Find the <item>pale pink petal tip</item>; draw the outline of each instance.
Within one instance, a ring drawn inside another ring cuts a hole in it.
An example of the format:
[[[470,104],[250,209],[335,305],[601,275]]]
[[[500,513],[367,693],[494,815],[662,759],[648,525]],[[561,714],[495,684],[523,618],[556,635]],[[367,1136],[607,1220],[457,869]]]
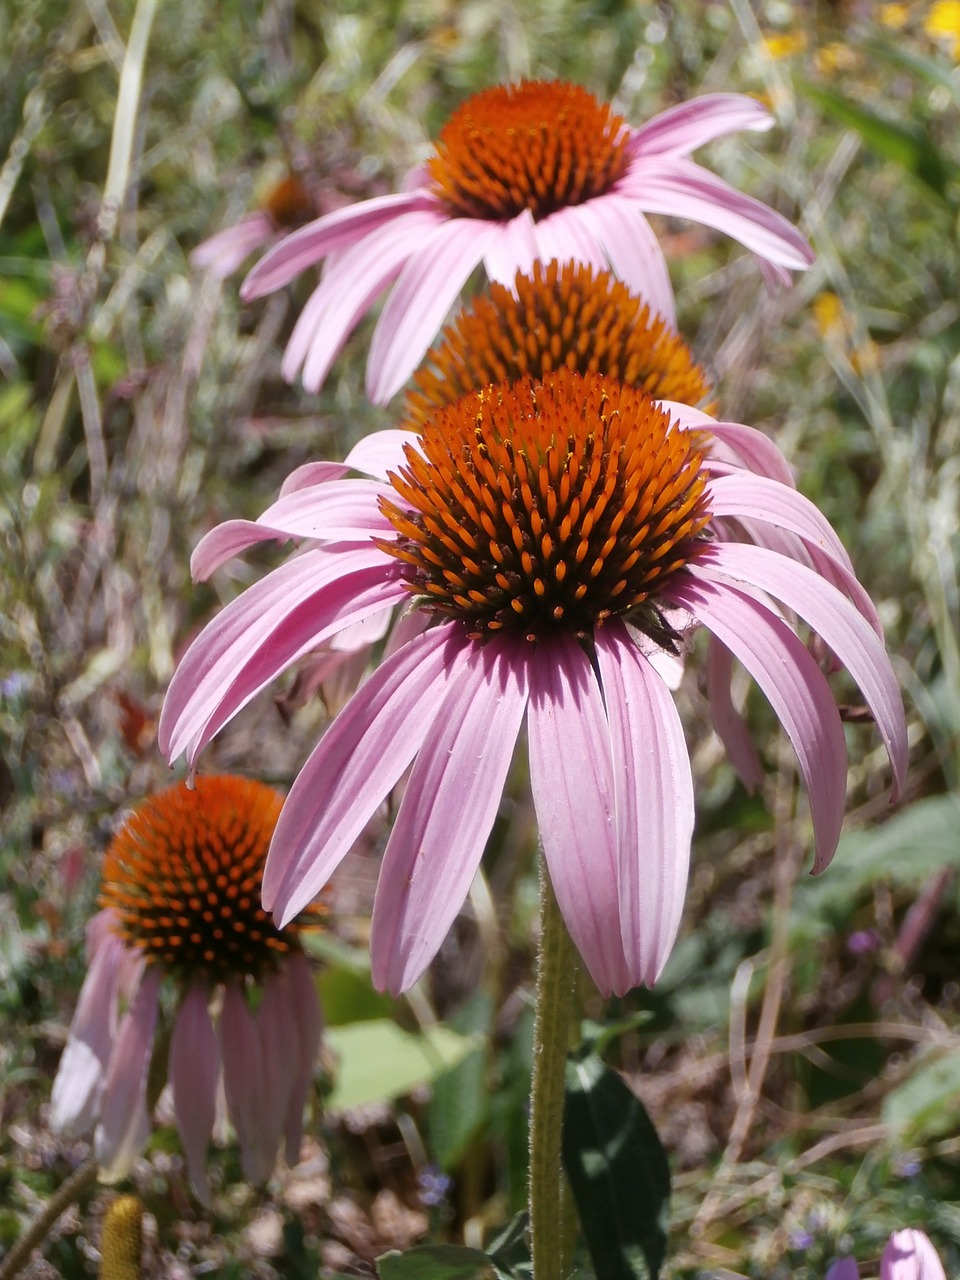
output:
[[[932,1243],[923,1231],[908,1228],[892,1234],[881,1256],[880,1271],[880,1280],[946,1280],[944,1268]]]

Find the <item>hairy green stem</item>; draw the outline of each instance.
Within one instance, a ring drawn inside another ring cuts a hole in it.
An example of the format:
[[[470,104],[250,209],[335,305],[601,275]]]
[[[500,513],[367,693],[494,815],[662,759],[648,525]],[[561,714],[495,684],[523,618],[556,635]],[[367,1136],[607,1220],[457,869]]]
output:
[[[0,1264],[0,1280],[10,1280],[20,1272],[28,1261],[33,1250],[42,1245],[60,1217],[97,1178],[98,1162],[92,1158],[77,1168],[73,1174],[64,1182],[38,1215],[28,1226],[21,1237],[12,1245]]]
[[[545,863],[541,855],[540,892],[540,936],[537,975],[537,990],[530,1128],[529,1206],[533,1274],[536,1280],[561,1280],[565,1273],[565,1247],[569,1235],[564,1229],[565,1183],[561,1158],[561,1147],[566,1059],[569,1042],[578,957],[560,912]]]

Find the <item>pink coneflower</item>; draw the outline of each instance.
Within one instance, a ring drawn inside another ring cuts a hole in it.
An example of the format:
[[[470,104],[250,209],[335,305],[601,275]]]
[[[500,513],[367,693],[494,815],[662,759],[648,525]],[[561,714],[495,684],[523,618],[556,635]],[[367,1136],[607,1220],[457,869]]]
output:
[[[305,269],[327,258],[325,274],[301,313],[283,358],[283,375],[292,381],[302,367],[304,387],[317,391],[352,329],[381,293],[396,282],[377,324],[367,364],[367,395],[376,402],[387,401],[409,378],[469,276],[481,263],[489,280],[511,285],[517,270],[529,270],[534,260],[569,259],[611,269],[674,326],[673,296],[663,254],[644,214],[655,213],[694,219],[736,238],[759,256],[769,273],[782,278],[813,261],[808,243],[788,221],[761,203],[742,194],[687,158],[700,145],[738,129],[768,129],[773,119],[758,101],[734,94],[710,94],[668,110],[636,129],[581,87],[561,81],[496,86],[468,98],[442,129],[433,156],[411,175],[406,191],[369,200],[317,219],[277,244],[249,274],[240,292],[248,300],[283,287]]]
[[[531,784],[547,867],[569,930],[601,992],[619,992],[656,979],[672,947],[684,900],[694,809],[691,771],[674,700],[645,654],[673,649],[681,633],[703,624],[755,675],[796,747],[811,799],[818,871],[835,853],[845,802],[846,750],[842,723],[824,675],[773,600],[805,619],[858,681],[890,754],[897,792],[905,771],[906,733],[898,687],[877,631],[853,601],[861,593],[832,529],[815,507],[785,483],[710,463],[700,450],[701,431],[687,431],[649,397],[612,379],[561,370],[534,384],[528,379],[466,395],[428,420],[419,433],[385,432],[361,442],[352,459],[375,479],[330,479],[295,490],[265,513],[264,522],[213,530],[194,557],[199,573],[260,537],[323,538],[230,603],[193,643],[174,676],[161,717],[160,746],[170,759],[185,752],[190,763],[224,723],[288,665],[357,620],[407,602],[425,629],[394,651],[368,678],[325,733],[288,794],[264,873],[264,902],[284,922],[311,900],[406,770],[412,767],[383,858],[373,913],[371,944],[374,980],[394,992],[408,988],[425,970],[464,900],[494,820],[518,736],[525,721]],[[809,547],[818,569],[780,551],[735,540],[735,522],[743,519]]]
[[[294,175],[288,174],[269,191],[261,207],[247,215],[234,225],[221,230],[199,244],[190,255],[191,264],[196,268],[207,270],[219,279],[224,279],[235,272],[252,253],[268,247],[281,237],[312,219],[316,211],[314,203],[302,182]]]
[[[86,928],[88,969],[53,1089],[52,1124],[61,1133],[80,1134],[96,1122],[95,1151],[107,1179],[124,1177],[149,1137],[148,1076],[166,987],[176,991],[167,1071],[176,1119],[192,1185],[205,1205],[211,1202],[205,1159],[222,1090],[239,1142],[244,1176],[256,1183],[268,1179],[282,1138],[291,1164],[298,1158],[303,1113],[320,1039],[321,1014],[309,967],[300,945],[298,922],[278,929],[260,907],[260,883],[266,854],[283,802],[282,794],[263,784],[228,775],[199,778],[193,791],[182,783],[161,792],[135,810],[114,839],[105,858],[99,911]],[[255,1012],[247,1000],[252,994],[260,1000]]]

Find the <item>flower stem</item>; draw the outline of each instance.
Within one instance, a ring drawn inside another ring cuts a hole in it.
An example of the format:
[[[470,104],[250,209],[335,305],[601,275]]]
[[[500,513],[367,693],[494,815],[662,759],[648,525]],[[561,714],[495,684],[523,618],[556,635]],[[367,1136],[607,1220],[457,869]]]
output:
[[[541,855],[540,892],[540,936],[537,973],[537,990],[530,1128],[529,1206],[532,1265],[536,1280],[562,1280],[565,1270],[564,1247],[568,1237],[563,1221],[566,1196],[561,1157],[561,1147],[566,1059],[570,1038],[577,955],[560,912],[545,863]]]
[[[92,1158],[81,1165],[62,1185],[20,1237],[11,1247],[0,1263],[0,1280],[10,1280],[20,1272],[27,1263],[33,1250],[42,1245],[60,1217],[82,1194],[87,1188],[95,1183],[99,1167],[96,1159]]]

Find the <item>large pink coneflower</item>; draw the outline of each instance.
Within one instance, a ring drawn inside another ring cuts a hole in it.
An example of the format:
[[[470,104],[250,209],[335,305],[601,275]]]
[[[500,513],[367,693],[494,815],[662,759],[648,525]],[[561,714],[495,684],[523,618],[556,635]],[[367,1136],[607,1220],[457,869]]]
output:
[[[826,678],[776,601],[805,620],[858,682],[890,754],[897,793],[905,771],[906,737],[900,694],[874,620],[836,535],[816,508],[785,483],[709,460],[700,449],[706,432],[685,430],[682,406],[672,413],[614,379],[562,370],[542,379],[484,388],[439,411],[416,432],[385,432],[362,441],[348,461],[374,478],[338,478],[322,463],[264,515],[262,524],[234,522],[212,532],[194,555],[198,575],[264,536],[321,539],[239,596],[196,639],[176,671],[162,712],[159,742],[170,759],[185,752],[190,763],[224,723],[287,666],[358,620],[407,602],[421,629],[378,666],[327,730],[289,793],[266,864],[263,901],[284,922],[313,898],[407,768],[411,769],[382,863],[372,918],[373,979],[393,992],[408,988],[428,966],[464,899],[493,823],[518,736],[525,722],[531,784],[547,866],[566,924],[600,990],[617,993],[656,979],[673,945],[684,900],[694,811],[691,771],[677,710],[647,654],[673,650],[681,635],[702,624],[754,675],[793,740],[811,798],[817,869],[827,866],[837,845],[845,803],[846,749],[842,724]],[[777,549],[736,540],[739,521],[767,528]],[[809,564],[790,554],[802,545]]]
[[[666,214],[696,220],[734,237],[758,255],[768,272],[781,278],[810,264],[813,255],[804,237],[778,213],[734,189],[688,158],[693,149],[738,129],[766,130],[773,119],[758,101],[735,94],[710,94],[665,111],[637,129],[577,85],[553,81],[497,86],[468,98],[441,130],[433,156],[412,174],[405,191],[368,200],[317,219],[274,246],[247,276],[241,295],[248,300],[279,289],[307,268],[326,258],[325,274],[300,315],[283,358],[283,374],[291,381],[301,369],[305,388],[317,391],[352,329],[383,291],[396,282],[376,326],[367,365],[367,393],[376,402],[387,401],[409,378],[471,273],[481,264],[489,280],[511,285],[517,270],[529,270],[535,260],[570,259],[600,267],[607,265],[673,326],[673,295],[663,254],[644,213]]]
[[[166,1076],[192,1185],[203,1204],[211,1203],[205,1160],[222,1091],[238,1138],[244,1176],[256,1183],[268,1179],[282,1140],[290,1163],[298,1159],[304,1106],[311,1086],[321,1030],[320,1006],[298,931],[316,912],[278,929],[260,905],[260,883],[269,843],[283,802],[281,793],[260,783],[230,776],[205,776],[190,790],[183,782],[152,797],[134,811],[113,840],[105,858],[99,911],[86,928],[88,969],[53,1089],[51,1118],[54,1129],[74,1136],[95,1125],[95,1153],[108,1180],[125,1176],[149,1137],[148,1084],[158,1025],[173,996],[173,1013]]]

